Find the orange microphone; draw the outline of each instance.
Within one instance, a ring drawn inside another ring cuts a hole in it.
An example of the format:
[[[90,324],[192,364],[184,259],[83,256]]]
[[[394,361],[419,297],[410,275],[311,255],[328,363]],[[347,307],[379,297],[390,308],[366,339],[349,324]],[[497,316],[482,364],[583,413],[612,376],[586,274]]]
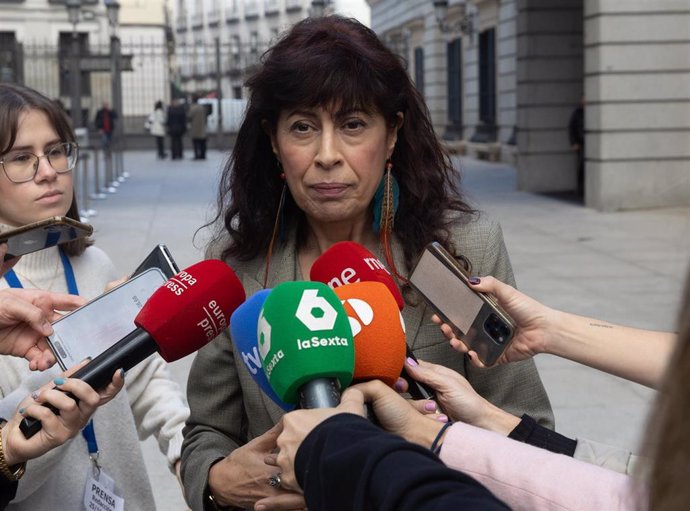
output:
[[[404,322],[395,299],[386,286],[379,282],[358,282],[337,287],[333,290],[342,302],[349,319],[354,339],[355,361],[353,381],[358,382],[379,379],[388,385],[393,386],[400,374],[403,367],[406,354],[405,329]]]

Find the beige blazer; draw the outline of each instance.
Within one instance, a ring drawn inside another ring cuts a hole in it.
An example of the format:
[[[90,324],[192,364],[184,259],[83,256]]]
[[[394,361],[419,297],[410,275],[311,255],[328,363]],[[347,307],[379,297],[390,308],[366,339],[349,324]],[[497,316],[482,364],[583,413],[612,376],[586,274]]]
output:
[[[217,459],[227,456],[233,449],[262,434],[275,424],[283,413],[255,384],[226,332],[198,352],[190,372],[187,391],[191,414],[184,432],[185,438],[182,451],[182,474],[187,498],[193,510],[204,510],[202,499],[210,466]],[[549,401],[533,361],[529,360],[486,370],[479,370],[471,366],[465,357],[452,349],[438,327],[431,322],[432,311],[418,298],[416,307],[408,304],[403,311],[408,343],[418,358],[447,366],[466,376],[476,390],[493,403],[518,416],[527,413],[546,426],[553,427],[553,416]],[[492,275],[509,284],[514,284],[514,277],[499,224],[482,215],[455,229],[453,233],[453,245],[472,262],[472,275]],[[286,244],[275,249],[269,273],[268,288],[284,281],[304,280],[297,263],[295,239],[288,239]],[[246,262],[228,261],[244,285],[247,297],[261,289],[266,261],[262,258]],[[402,247],[394,243],[395,264],[400,272],[409,271],[402,258]],[[214,249],[210,249],[210,257],[214,257]],[[382,254],[375,254],[382,260]]]

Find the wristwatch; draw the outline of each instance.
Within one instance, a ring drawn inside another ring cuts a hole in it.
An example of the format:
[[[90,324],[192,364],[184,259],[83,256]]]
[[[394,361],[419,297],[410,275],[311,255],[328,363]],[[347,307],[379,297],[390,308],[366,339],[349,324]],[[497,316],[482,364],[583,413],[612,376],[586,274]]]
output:
[[[26,462],[11,466],[8,465],[5,458],[2,440],[2,429],[6,423],[6,421],[0,421],[0,474],[6,479],[10,481],[17,481],[24,475],[26,468]]]

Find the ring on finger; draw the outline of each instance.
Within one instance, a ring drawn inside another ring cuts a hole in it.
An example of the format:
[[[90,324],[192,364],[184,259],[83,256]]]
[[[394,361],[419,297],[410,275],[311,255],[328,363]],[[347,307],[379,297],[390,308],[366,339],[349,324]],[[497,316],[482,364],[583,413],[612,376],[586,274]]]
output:
[[[274,488],[279,488],[281,485],[281,473],[277,473],[270,476],[267,481],[270,486]]]

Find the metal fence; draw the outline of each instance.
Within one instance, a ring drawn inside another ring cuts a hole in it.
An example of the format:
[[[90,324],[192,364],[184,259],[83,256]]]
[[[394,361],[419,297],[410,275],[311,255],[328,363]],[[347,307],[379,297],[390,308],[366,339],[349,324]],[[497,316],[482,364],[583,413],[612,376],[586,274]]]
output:
[[[125,133],[142,133],[144,120],[152,109],[157,99],[168,103],[171,96],[170,59],[166,45],[161,44],[122,42],[123,60],[126,64],[122,73],[123,109],[120,113]],[[12,47],[0,48],[0,80],[20,82],[39,91],[52,98],[60,100],[69,111],[71,106],[70,101],[69,79],[71,55],[67,46],[30,43],[17,43]],[[91,45],[81,50],[82,74],[81,80],[83,125],[92,127],[95,113],[104,101],[114,104],[111,96],[112,78],[109,65],[110,55],[110,46]]]

